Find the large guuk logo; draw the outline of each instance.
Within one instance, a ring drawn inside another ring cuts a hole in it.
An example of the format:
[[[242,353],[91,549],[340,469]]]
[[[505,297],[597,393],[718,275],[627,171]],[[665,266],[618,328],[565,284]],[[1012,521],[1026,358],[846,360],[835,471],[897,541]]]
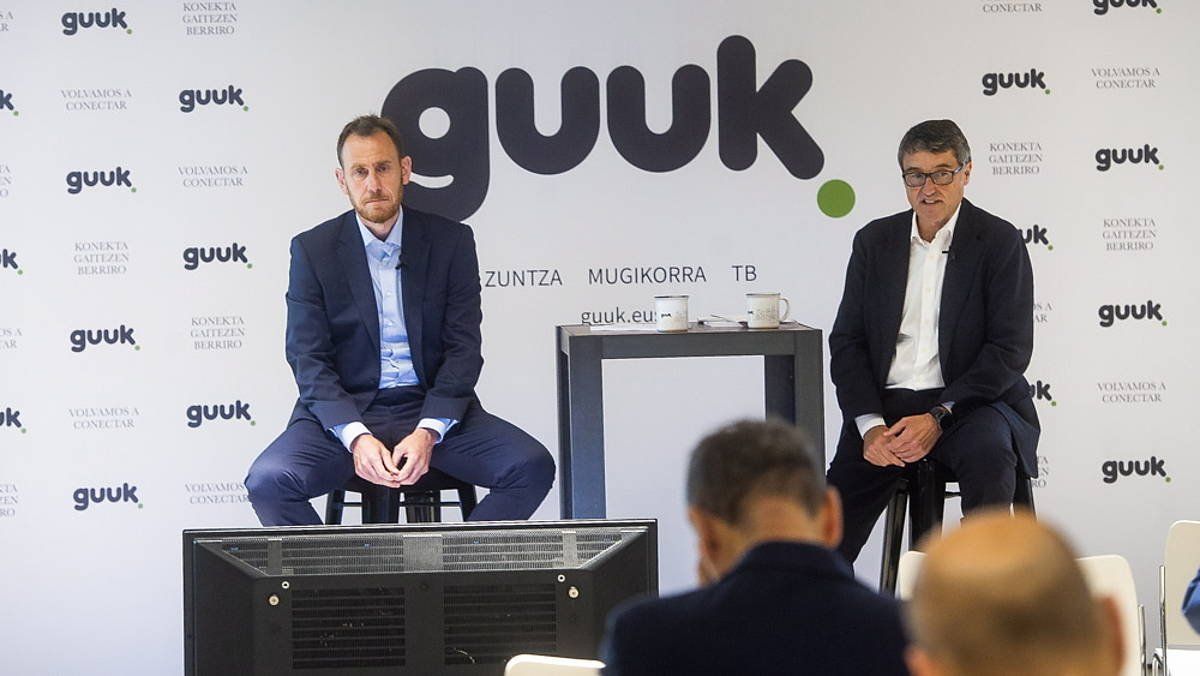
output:
[[[776,66],[759,87],[755,47],[745,36],[730,36],[717,49],[715,102],[710,74],[697,64],[678,67],[671,81],[672,121],[664,132],[651,131],[646,119],[646,81],[639,69],[626,65],[614,69],[605,80],[604,97],[607,107],[607,132],[616,150],[631,165],[647,172],[669,172],[682,168],[695,159],[705,145],[715,121],[720,162],[733,171],[746,170],[756,162],[760,139],[792,176],[802,180],[815,178],[826,165],[823,151],[792,111],[814,85],[812,69],[803,61],[791,58]],[[406,200],[415,207],[461,220],[475,213],[485,202],[490,182],[490,118],[487,76],[477,68],[465,67],[458,70],[428,69],[413,72],[394,85],[383,103],[383,114],[396,124],[413,159],[417,179],[406,189]],[[561,124],[554,134],[542,134],[534,122],[534,81],[528,72],[519,68],[505,69],[495,80],[495,133],[502,150],[514,163],[533,174],[554,175],[572,170],[587,158],[599,138],[602,101],[599,77],[591,68],[580,66],[567,69],[560,82]],[[822,185],[817,194],[818,207],[828,216],[842,217],[854,207],[854,191],[845,181],[831,180]],[[436,135],[422,130],[421,117],[432,109],[441,109],[450,120],[445,132]]]

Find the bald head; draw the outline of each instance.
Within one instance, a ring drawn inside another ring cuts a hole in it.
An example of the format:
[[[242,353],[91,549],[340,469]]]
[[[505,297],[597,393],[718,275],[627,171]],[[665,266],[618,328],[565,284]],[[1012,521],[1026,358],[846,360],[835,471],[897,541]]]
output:
[[[935,667],[914,664],[914,672],[989,676],[993,674],[1116,674],[1121,657],[1111,614],[1091,596],[1073,550],[1061,536],[1026,514],[1011,516],[1005,511],[968,518],[960,529],[928,547],[908,611],[918,653]]]

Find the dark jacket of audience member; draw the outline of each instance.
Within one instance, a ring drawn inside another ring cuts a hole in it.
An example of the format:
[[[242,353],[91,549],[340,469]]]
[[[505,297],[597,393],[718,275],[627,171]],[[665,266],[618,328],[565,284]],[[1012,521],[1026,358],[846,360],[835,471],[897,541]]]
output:
[[[779,423],[741,422],[709,435],[693,452],[688,477],[689,517],[699,537],[701,589],[671,597],[630,603],[618,608],[610,617],[607,637],[601,651],[606,675],[721,674],[854,676],[908,674],[903,657],[906,643],[898,604],[858,583],[846,561],[832,549],[841,537],[840,503],[834,490],[825,488],[823,472],[796,429]]]

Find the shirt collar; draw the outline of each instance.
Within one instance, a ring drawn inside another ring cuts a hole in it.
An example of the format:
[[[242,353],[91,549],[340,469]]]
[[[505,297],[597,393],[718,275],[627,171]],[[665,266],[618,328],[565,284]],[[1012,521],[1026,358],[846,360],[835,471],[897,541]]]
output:
[[[389,249],[400,249],[402,245],[402,236],[404,217],[404,211],[402,207],[398,212],[397,220],[387,238],[381,242]],[[365,248],[370,248],[373,242],[380,242],[376,236],[365,226],[359,214],[355,211],[355,216]]]
[[[920,236],[917,224],[917,216],[915,210],[913,212],[910,239],[912,242],[924,244],[932,244],[942,238],[943,242],[943,249],[949,249],[952,241],[954,231],[962,206],[961,200],[959,206],[945,225],[935,233],[933,242],[926,243]]]

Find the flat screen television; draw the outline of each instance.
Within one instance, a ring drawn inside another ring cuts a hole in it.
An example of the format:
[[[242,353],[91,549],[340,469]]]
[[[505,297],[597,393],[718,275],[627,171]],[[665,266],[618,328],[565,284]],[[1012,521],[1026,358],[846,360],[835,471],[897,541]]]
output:
[[[578,520],[570,521],[310,527],[183,531],[185,673],[191,676],[239,674],[453,675],[501,674],[508,658],[520,652],[595,659],[608,612],[626,598],[657,594],[657,534],[654,520]]]

